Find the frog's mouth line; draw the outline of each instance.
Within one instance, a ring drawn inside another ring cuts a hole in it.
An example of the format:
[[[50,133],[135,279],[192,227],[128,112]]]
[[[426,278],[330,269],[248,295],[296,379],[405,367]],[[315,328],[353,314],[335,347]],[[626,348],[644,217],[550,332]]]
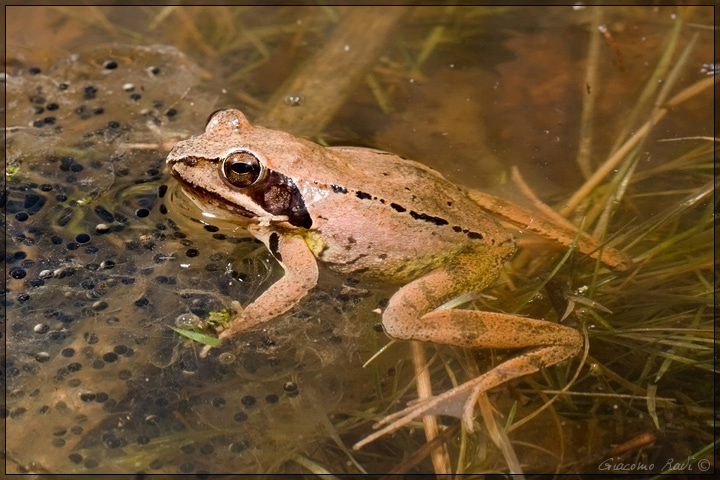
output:
[[[242,207],[229,203],[223,199],[223,197],[196,185],[192,186],[184,182],[180,182],[183,188],[184,193],[189,197],[211,207],[218,208],[233,215],[237,215],[252,220],[257,218],[257,215],[250,211]]]
[[[220,195],[191,180],[193,176],[183,175],[180,169],[187,164],[183,162],[172,162],[169,166],[170,173],[182,188],[183,193],[196,204],[199,208],[203,209],[206,206],[212,209],[219,209],[230,214],[240,216],[252,221],[257,218],[256,214],[245,208],[229,202]]]

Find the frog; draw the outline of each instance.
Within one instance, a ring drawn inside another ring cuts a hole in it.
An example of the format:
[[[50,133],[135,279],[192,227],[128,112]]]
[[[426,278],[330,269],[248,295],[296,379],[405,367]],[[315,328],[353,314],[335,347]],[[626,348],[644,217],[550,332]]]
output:
[[[466,348],[528,348],[522,353],[503,362],[491,370],[444,393],[417,402],[379,421],[375,432],[353,446],[360,447],[423,416],[432,414],[457,415],[471,432],[475,406],[479,395],[494,387],[561,362],[577,354],[583,346],[583,336],[575,329],[562,324],[505,313],[458,308],[438,309],[444,303],[467,292],[484,290],[493,284],[517,249],[513,235],[480,207],[471,190],[455,184],[425,164],[372,148],[335,146],[327,147],[282,131],[252,125],[241,111],[227,108],[211,115],[202,134],[178,142],[167,155],[166,166],[194,202],[241,226],[263,244],[284,270],[284,275],[243,309],[234,301],[234,316],[218,338],[224,341],[292,310],[317,284],[321,267],[344,275],[397,285],[382,313],[382,329],[391,339],[430,342]]]

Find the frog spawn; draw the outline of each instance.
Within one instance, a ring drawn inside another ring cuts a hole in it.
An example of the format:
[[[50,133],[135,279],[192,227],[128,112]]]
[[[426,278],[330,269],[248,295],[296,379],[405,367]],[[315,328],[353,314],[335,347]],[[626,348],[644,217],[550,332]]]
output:
[[[7,374],[10,384],[8,439],[21,439],[29,428],[48,441],[49,459],[32,453],[33,462],[39,465],[57,465],[56,452],[68,449],[67,460],[81,471],[101,471],[108,467],[103,461],[104,451],[131,451],[147,444],[159,436],[175,434],[186,427],[172,418],[170,412],[182,412],[186,417],[210,405],[205,417],[213,417],[234,403],[237,412],[228,412],[239,423],[248,419],[244,410],[258,410],[259,405],[276,405],[283,391],[278,381],[267,390],[256,387],[251,395],[246,388],[235,388],[232,396],[202,395],[204,381],[183,382],[184,398],[180,398],[169,380],[195,374],[226,379],[233,371],[226,360],[216,365],[220,372],[201,370],[191,348],[178,348],[178,339],[158,321],[159,311],[172,308],[159,294],[163,292],[169,301],[175,298],[166,291],[178,283],[178,278],[165,271],[175,260],[174,255],[157,251],[167,242],[194,244],[179,230],[168,236],[160,223],[138,240],[132,235],[124,235],[143,224],[124,215],[126,228],[104,235],[78,234],[68,242],[52,243],[63,234],[51,236],[50,245],[45,244],[46,235],[30,236],[31,228],[12,237],[27,247],[37,247],[46,253],[33,255],[38,261],[30,260],[25,250],[14,251],[9,259],[13,278],[22,290],[10,301],[11,345]],[[217,253],[209,254],[202,278],[214,278],[206,284],[196,283],[197,289],[223,293],[223,271],[218,267],[228,260]],[[196,293],[181,295],[186,308],[201,314],[222,307],[213,297]],[[248,438],[231,437],[215,440],[238,454],[252,445]],[[150,468],[163,470],[169,462],[161,456],[152,460]],[[195,452],[206,455],[220,448],[207,443]],[[206,262],[202,249],[187,248],[187,253]],[[124,253],[118,254],[111,241],[123,240]],[[161,385],[148,388],[147,381],[162,378]],[[183,445],[180,451],[190,457],[194,447]],[[184,461],[181,471],[192,471],[193,462]],[[258,343],[265,349],[274,343],[266,339]],[[52,435],[44,429],[48,422],[54,425]],[[99,453],[95,447],[99,435],[103,442]],[[49,382],[52,391],[42,390],[42,384]],[[29,319],[39,322],[32,325],[22,319]]]
[[[346,345],[327,341],[330,348],[300,350],[290,327],[311,317],[302,311],[277,325],[277,331],[249,333],[239,353],[219,352],[213,361],[202,362],[196,357],[197,347],[168,328],[179,314],[190,313],[203,317],[226,306],[224,298],[251,298],[269,273],[270,258],[235,262],[235,255],[256,250],[252,241],[234,231],[196,222],[180,225],[171,219],[172,195],[164,184],[163,151],[128,148],[128,144],[158,144],[163,140],[145,126],[194,125],[199,121],[180,107],[169,107],[198,80],[197,71],[178,52],[165,48],[152,49],[115,47],[99,49],[49,66],[19,64],[6,78],[8,97],[8,180],[6,197],[8,242],[5,259],[9,276],[4,299],[8,331],[5,365],[8,393],[3,410],[7,433],[6,451],[14,472],[52,471],[125,473],[131,471],[198,473],[224,470],[253,471],[276,460],[275,449],[298,443],[300,429],[314,428],[312,410],[302,407],[303,421],[296,428],[298,402],[313,392],[307,386],[319,366],[346,356]],[[316,321],[308,335],[319,339],[336,338],[332,325]],[[208,99],[195,95],[195,104],[202,117],[211,107]],[[317,393],[328,403],[332,384]],[[258,432],[284,432],[271,440]],[[338,309],[338,303],[324,301],[325,309]],[[129,457],[141,458],[140,463],[124,464]]]

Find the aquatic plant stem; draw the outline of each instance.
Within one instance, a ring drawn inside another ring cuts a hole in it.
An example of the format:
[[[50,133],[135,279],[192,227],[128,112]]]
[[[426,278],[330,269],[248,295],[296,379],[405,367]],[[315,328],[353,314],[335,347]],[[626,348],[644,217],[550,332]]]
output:
[[[340,21],[322,49],[300,66],[276,92],[268,104],[259,122],[264,126],[280,129],[291,129],[295,134],[308,137],[318,135],[331,120],[354,91],[354,87],[366,77],[381,51],[386,45],[387,39],[406,15],[409,7],[404,6],[364,7],[350,10]]]
[[[413,364],[416,376],[416,386],[418,394],[418,400],[423,401],[421,400],[433,397],[432,389],[426,356],[423,343],[418,341],[411,341],[412,355]],[[452,472],[449,458],[449,454],[446,445],[443,444],[433,450],[431,454],[434,470],[437,475],[450,475]],[[433,415],[425,415],[422,419],[425,431],[426,438],[429,444],[438,434],[438,429],[437,418]]]
[[[595,100],[597,95],[590,89],[597,84],[598,68],[598,61],[601,42],[601,36],[597,30],[602,23],[602,15],[603,7],[595,5],[591,7],[593,17],[587,56],[587,61],[585,81],[586,95],[583,95],[583,101],[580,125],[580,131],[578,151],[576,159],[579,168],[586,179],[590,177],[592,173],[591,157],[593,136],[593,119],[595,115]]]
[[[629,152],[641,141],[645,138],[652,128],[656,124],[668,113],[669,109],[678,105],[701,92],[712,85],[719,79],[716,75],[699,81],[677,94],[664,105],[655,110],[648,121],[630,138],[603,164],[595,172],[572,196],[560,211],[560,215],[567,216],[574,211],[577,207],[622,161]]]

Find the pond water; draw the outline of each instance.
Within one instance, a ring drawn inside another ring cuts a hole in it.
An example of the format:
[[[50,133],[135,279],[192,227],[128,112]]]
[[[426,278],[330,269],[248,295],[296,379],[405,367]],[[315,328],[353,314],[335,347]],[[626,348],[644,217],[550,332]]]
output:
[[[710,454],[712,405],[712,217],[713,111],[708,66],[713,60],[712,7],[399,7],[381,12],[370,7],[14,7],[7,7],[5,242],[5,450],[7,473],[113,474],[138,472],[188,475],[251,473],[432,473],[436,468],[427,455],[413,456],[426,442],[420,422],[354,452],[350,446],[372,432],[371,424],[417,397],[407,342],[394,344],[365,369],[362,365],[389,340],[378,326],[392,286],[356,283],[321,269],[321,284],[290,312],[200,357],[202,346],[171,329],[231,308],[231,300],[246,305],[284,274],[269,252],[237,224],[211,220],[184,196],[165,168],[166,154],[176,141],[200,133],[213,110],[232,107],[242,110],[253,123],[278,128],[324,144],[375,147],[426,163],[454,182],[527,203],[508,176],[515,165],[539,198],[560,208],[578,198],[564,214],[627,250],[636,263],[628,272],[596,271],[591,263],[569,262],[553,283],[581,310],[574,321],[589,328],[591,349],[572,391],[517,430],[510,425],[530,414],[573,379],[580,357],[491,393],[501,427],[506,425],[524,473],[615,473],[652,464],[653,473],[667,469],[667,459],[689,459],[696,470]],[[555,321],[564,313],[553,308],[551,294],[537,293],[564,250],[526,237],[514,228],[523,249],[480,307]],[[458,428],[447,434],[451,471],[469,473],[519,471],[490,439],[479,414],[474,434]],[[427,345],[436,393],[471,377],[514,352],[471,352]],[[610,169],[603,183],[592,184],[593,173],[656,114],[661,122]],[[578,187],[591,183],[590,193],[578,197]],[[441,417],[445,425],[455,426],[457,419]]]

